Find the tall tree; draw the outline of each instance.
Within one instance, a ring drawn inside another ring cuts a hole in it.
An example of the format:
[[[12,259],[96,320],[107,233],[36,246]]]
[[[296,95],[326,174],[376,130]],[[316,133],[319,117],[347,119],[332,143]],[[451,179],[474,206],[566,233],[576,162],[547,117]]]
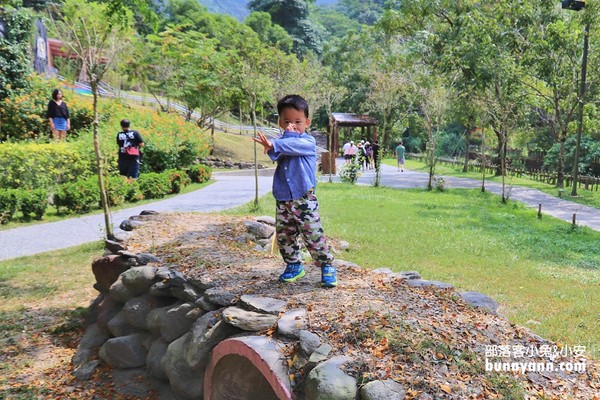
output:
[[[129,43],[128,38],[133,35],[132,26],[132,14],[126,9],[119,13],[112,12],[106,4],[76,0],[65,0],[61,7],[54,11],[62,18],[55,21],[56,31],[69,51],[77,57],[81,64],[86,78],[91,87],[93,96],[93,137],[99,186],[102,206],[104,213],[106,234],[109,239],[113,238],[113,230],[108,202],[108,195],[104,179],[104,160],[101,152],[98,128],[99,123],[98,112],[98,89],[103,77],[117,60],[117,58]]]
[[[322,34],[315,22],[310,17],[311,6],[314,0],[253,0],[248,3],[248,8],[253,11],[260,11],[269,13],[273,22],[284,28],[292,38],[294,42],[294,52],[302,57],[308,52],[312,51],[320,55],[322,51]]]

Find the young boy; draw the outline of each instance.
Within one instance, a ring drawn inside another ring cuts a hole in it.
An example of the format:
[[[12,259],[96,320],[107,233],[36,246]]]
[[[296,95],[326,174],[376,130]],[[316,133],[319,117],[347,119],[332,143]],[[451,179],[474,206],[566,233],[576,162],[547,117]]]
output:
[[[253,140],[262,145],[271,159],[278,162],[273,181],[273,194],[276,200],[276,237],[281,256],[286,264],[286,270],[279,276],[279,281],[289,283],[295,281],[306,275],[302,262],[299,240],[300,236],[317,266],[321,267],[321,286],[326,287],[337,287],[337,272],[331,264],[333,260],[320,221],[318,200],[315,195],[316,181],[316,143],[315,138],[304,131],[310,126],[309,107],[305,99],[297,95],[288,95],[278,101],[279,126],[285,131],[279,139],[269,139],[261,133]]]

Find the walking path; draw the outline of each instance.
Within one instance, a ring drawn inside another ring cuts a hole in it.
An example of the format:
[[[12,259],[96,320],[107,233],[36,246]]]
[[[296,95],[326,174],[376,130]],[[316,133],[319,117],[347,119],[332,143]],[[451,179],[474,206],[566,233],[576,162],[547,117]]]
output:
[[[104,239],[105,233],[104,214],[97,214],[67,219],[60,221],[40,224],[0,231],[0,260],[10,259],[69,247]],[[255,187],[254,170],[234,172],[214,173],[213,178],[217,181],[199,190],[141,206],[124,209],[112,213],[112,220],[115,233],[120,232],[119,224],[130,216],[139,214],[143,210],[152,210],[162,212],[206,212],[219,211],[238,206],[253,200],[255,196]],[[259,197],[271,191],[273,169],[259,171]]]
[[[576,223],[583,226],[587,226],[594,230],[600,231],[600,210],[563,199],[551,196],[538,190],[514,185],[509,191],[509,200],[521,202],[537,210],[540,204],[542,205],[542,213],[561,219],[568,222],[572,222],[573,214],[576,214]],[[428,174],[404,169],[404,172],[398,172],[396,167],[381,164],[380,184],[387,187],[400,188],[426,188],[428,180]],[[451,177],[444,177],[450,188],[466,188],[481,189],[481,181],[471,179]],[[375,180],[375,170],[362,171],[362,176],[358,179],[358,184],[365,185],[372,185]],[[501,184],[493,182],[485,182],[486,191],[499,195],[503,192]],[[325,182],[329,180],[329,175],[323,175],[320,180]],[[338,169],[343,165],[343,161],[338,160]],[[333,176],[333,181],[339,182],[339,178]]]
[[[69,247],[104,239],[104,217],[102,213],[54,222],[0,231],[0,260],[10,259]],[[255,193],[254,171],[236,171],[212,174],[216,182],[202,189],[150,204],[124,209],[111,214],[116,233],[120,231],[119,226],[121,221],[139,213],[143,210],[153,210],[161,212],[204,212],[219,211],[241,205],[254,199]],[[600,232],[600,210],[571,202],[551,196],[537,190],[521,187],[513,187],[510,192],[510,199],[519,201],[536,209],[541,203],[543,213],[571,222],[573,214],[576,214],[577,224],[587,226]],[[394,188],[425,188],[429,174],[408,170],[399,173],[395,167],[381,165],[381,185]],[[273,169],[259,171],[259,197],[271,191],[271,186]],[[461,178],[445,177],[451,188],[480,188],[481,181]],[[372,185],[375,179],[375,170],[365,171],[357,183],[364,185]],[[501,195],[501,184],[486,181],[486,191]],[[329,175],[322,175],[321,182],[329,181]],[[339,177],[333,176],[332,180],[339,183]],[[338,170],[344,160],[338,159]]]

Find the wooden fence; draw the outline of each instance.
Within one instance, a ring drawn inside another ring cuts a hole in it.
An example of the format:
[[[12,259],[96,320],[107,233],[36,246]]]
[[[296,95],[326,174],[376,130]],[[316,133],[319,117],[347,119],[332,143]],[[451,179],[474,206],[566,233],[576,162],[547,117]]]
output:
[[[551,172],[535,169],[525,170],[527,169],[507,167],[507,174],[510,176],[523,177],[553,185],[557,185],[558,175],[556,172]],[[600,177],[594,176],[578,176],[578,188],[582,188],[585,190],[598,191],[600,184]],[[486,174],[494,175],[498,166],[489,162],[484,165],[476,160],[468,162],[468,171],[474,171],[483,172],[483,167],[486,167]],[[442,165],[457,167],[462,167],[464,164],[464,160],[441,158],[437,158],[436,163]],[[421,154],[417,154],[411,153],[410,158],[426,163],[426,156]],[[571,174],[564,174],[565,183],[565,187],[571,186],[572,180]]]

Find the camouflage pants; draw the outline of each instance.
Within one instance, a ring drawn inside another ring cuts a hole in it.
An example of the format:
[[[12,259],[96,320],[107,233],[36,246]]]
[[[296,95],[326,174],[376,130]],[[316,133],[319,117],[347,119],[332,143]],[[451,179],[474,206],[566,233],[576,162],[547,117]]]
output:
[[[285,263],[300,263],[302,258],[301,251],[300,236],[303,241],[305,246],[311,255],[317,266],[333,262],[333,257],[330,252],[321,224],[318,210],[319,205],[316,197],[312,191],[300,199],[287,201],[276,201],[276,236],[281,255]]]

